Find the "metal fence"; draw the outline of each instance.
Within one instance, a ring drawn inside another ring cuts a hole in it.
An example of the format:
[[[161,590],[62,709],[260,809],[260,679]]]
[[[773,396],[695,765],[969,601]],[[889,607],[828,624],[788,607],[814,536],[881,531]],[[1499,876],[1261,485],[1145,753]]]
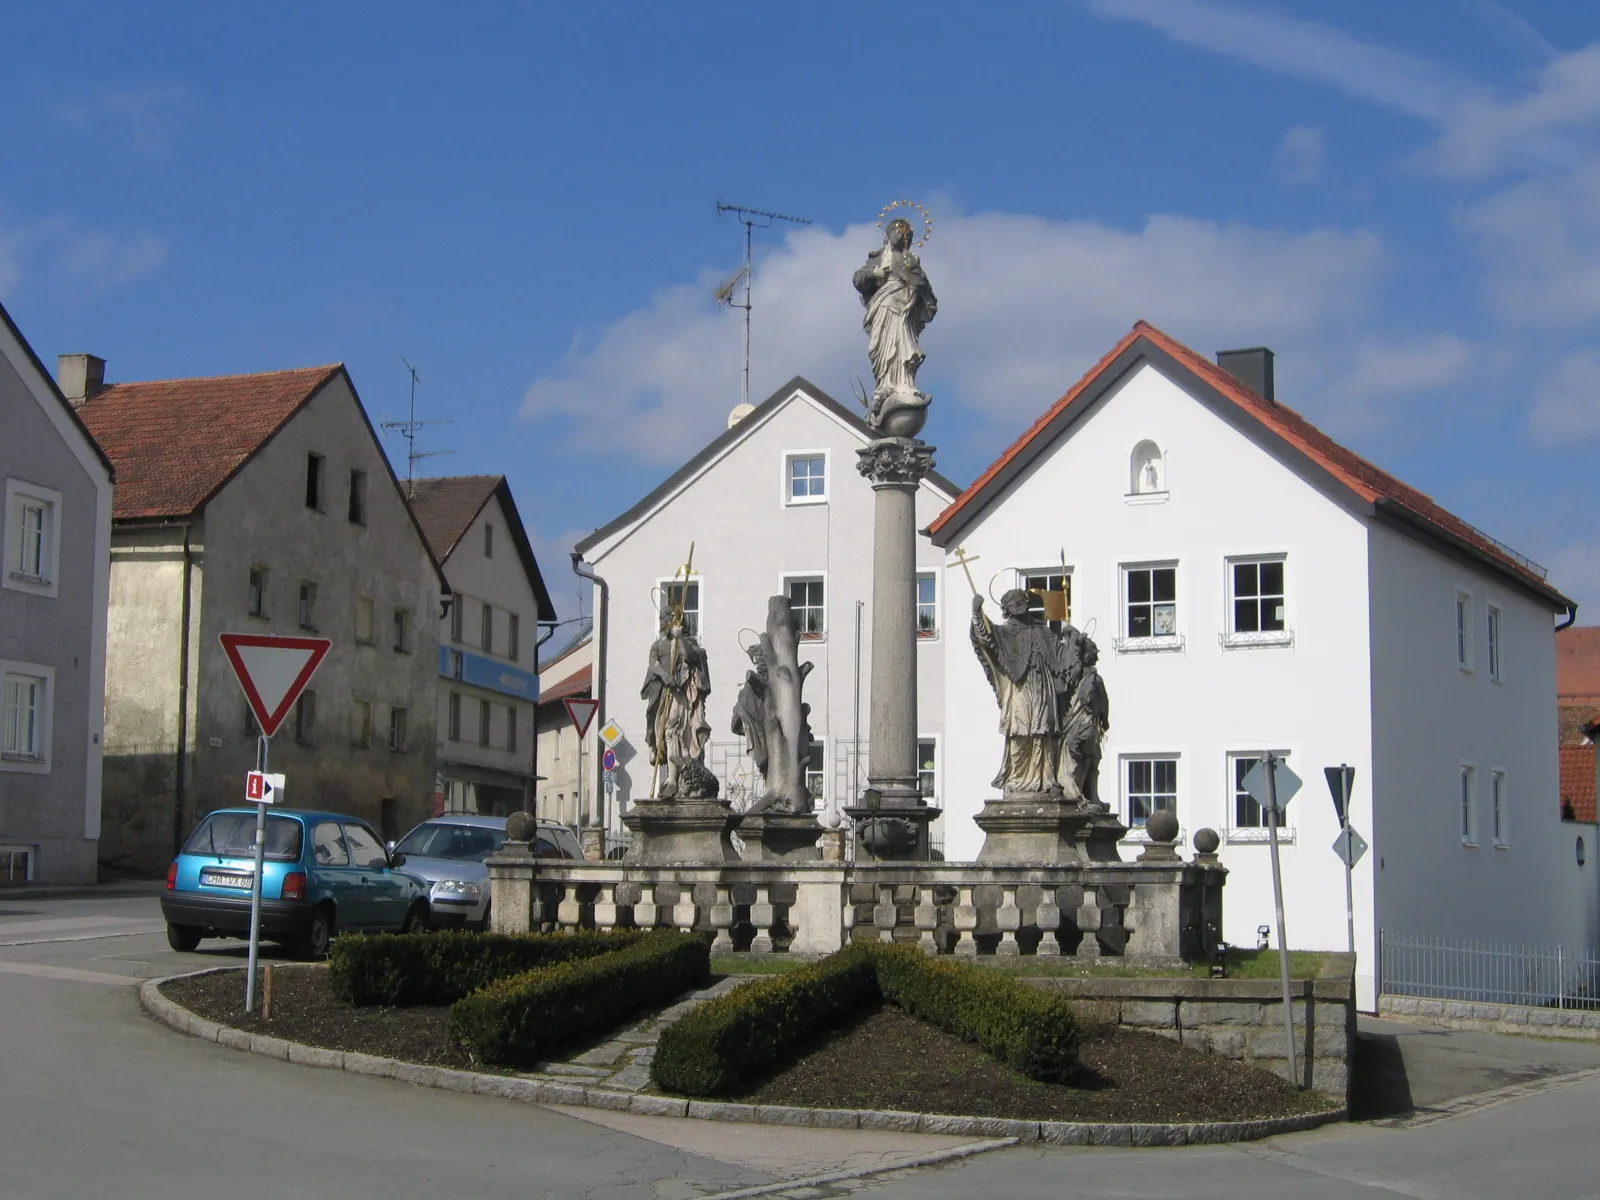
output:
[[[1393,995],[1551,1008],[1600,1009],[1600,958],[1561,947],[1408,936],[1381,931],[1381,991]]]

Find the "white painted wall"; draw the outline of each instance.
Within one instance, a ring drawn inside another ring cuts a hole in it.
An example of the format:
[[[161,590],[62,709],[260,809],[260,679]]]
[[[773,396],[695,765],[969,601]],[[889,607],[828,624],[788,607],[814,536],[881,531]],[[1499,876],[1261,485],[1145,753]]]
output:
[[[849,803],[854,717],[855,601],[863,600],[860,715],[863,748],[869,722],[873,491],[855,467],[864,436],[798,391],[655,511],[595,548],[585,557],[612,588],[607,673],[609,711],[629,735],[620,758],[618,800],[648,795],[649,772],[640,689],[658,626],[654,588],[682,565],[693,541],[695,573],[702,589],[702,640],[708,652],[713,689],[708,710],[713,730],[708,762],[727,786],[730,776],[753,787],[759,783],[729,725],[733,704],[750,664],[740,645],[765,623],[767,597],[785,592],[786,575],[823,575],[826,580],[827,630],[824,640],[802,644],[802,660],[816,663],[805,688],[814,736],[826,746],[828,802],[839,807]],[[940,636],[921,640],[918,661],[921,735],[937,738],[942,734],[943,638],[951,613],[943,603],[947,583],[939,550],[919,538],[918,565],[940,578]],[[826,504],[786,504],[785,454],[815,449],[828,455],[828,499]],[[928,525],[950,500],[925,482],[916,501],[918,528]]]
[[[592,733],[581,745],[564,703],[555,701],[541,706],[539,714],[539,773],[546,778],[539,784],[538,815],[543,819],[555,820],[577,829],[581,821],[582,805],[594,783],[594,772],[586,769],[594,739]],[[548,660],[540,669],[541,691],[555,687],[593,662],[595,641],[586,635],[555,659]]]
[[[1097,640],[1112,715],[1101,775],[1101,798],[1126,815],[1124,754],[1159,753],[1179,756],[1178,813],[1185,843],[1203,825],[1222,832],[1221,859],[1231,872],[1226,890],[1224,937],[1253,946],[1257,926],[1274,922],[1266,830],[1233,831],[1230,751],[1283,750],[1306,786],[1292,803],[1283,851],[1288,937],[1297,948],[1345,948],[1344,868],[1330,848],[1339,827],[1321,768],[1345,762],[1358,768],[1353,821],[1371,837],[1366,578],[1367,536],[1363,521],[1309,474],[1301,474],[1263,446],[1260,429],[1191,397],[1147,364],[1098,403],[958,539],[979,561],[973,572],[998,595],[1012,583],[1013,568],[1049,568],[1064,550],[1073,575],[1074,620]],[[946,805],[950,859],[974,859],[983,837],[971,820],[988,797],[1002,751],[994,697],[964,633],[946,640]],[[1224,649],[1218,637],[1227,627],[1227,561],[1250,554],[1285,554],[1292,645]],[[1182,650],[1124,654],[1114,646],[1122,631],[1121,565],[1176,562]],[[1165,501],[1129,500],[1129,455],[1148,438],[1164,451]],[[1357,931],[1361,945],[1372,945],[1370,858],[1358,868]]]
[[[1559,821],[1554,620],[1548,604],[1391,529],[1374,526],[1371,535],[1373,722],[1378,815],[1373,857],[1378,861],[1377,904],[1380,925],[1391,933],[1589,948],[1596,947],[1596,863],[1578,867],[1574,838],[1593,829]],[[1475,766],[1476,845],[1463,844],[1459,771],[1464,762]],[[1496,769],[1506,772],[1505,846],[1496,848],[1491,827],[1490,773]],[[1469,669],[1458,667],[1454,605],[1458,590],[1470,594]],[[1500,682],[1489,677],[1486,612],[1491,604],[1500,608],[1503,647]]]

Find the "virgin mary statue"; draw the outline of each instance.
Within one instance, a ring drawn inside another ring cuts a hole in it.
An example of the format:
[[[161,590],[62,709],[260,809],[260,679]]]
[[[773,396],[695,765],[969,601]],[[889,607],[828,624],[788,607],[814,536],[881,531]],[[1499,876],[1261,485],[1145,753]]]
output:
[[[868,423],[878,425],[888,399],[895,396],[917,403],[916,372],[925,358],[919,344],[920,333],[937,313],[937,301],[918,256],[911,248],[913,232],[910,222],[898,217],[887,225],[884,246],[869,253],[868,262],[854,273],[853,282],[866,308],[863,324],[869,340],[868,352],[876,384]]]

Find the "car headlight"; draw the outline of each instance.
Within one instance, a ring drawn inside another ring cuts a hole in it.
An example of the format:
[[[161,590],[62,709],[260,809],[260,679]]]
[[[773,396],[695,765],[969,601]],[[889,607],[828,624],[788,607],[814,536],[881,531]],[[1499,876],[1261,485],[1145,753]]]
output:
[[[444,880],[434,884],[434,890],[438,892],[460,894],[477,898],[482,892],[478,884],[469,881],[459,880]]]

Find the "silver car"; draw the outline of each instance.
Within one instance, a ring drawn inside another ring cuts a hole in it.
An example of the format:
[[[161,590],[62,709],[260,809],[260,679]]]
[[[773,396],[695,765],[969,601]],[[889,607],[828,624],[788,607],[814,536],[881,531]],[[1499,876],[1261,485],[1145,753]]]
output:
[[[430,916],[432,926],[488,929],[490,902],[489,872],[485,862],[506,841],[506,818],[463,814],[432,818],[414,828],[392,848],[405,855],[405,871],[424,880],[430,887]],[[539,820],[533,850],[537,857],[583,859],[580,842],[569,828],[553,821]]]

